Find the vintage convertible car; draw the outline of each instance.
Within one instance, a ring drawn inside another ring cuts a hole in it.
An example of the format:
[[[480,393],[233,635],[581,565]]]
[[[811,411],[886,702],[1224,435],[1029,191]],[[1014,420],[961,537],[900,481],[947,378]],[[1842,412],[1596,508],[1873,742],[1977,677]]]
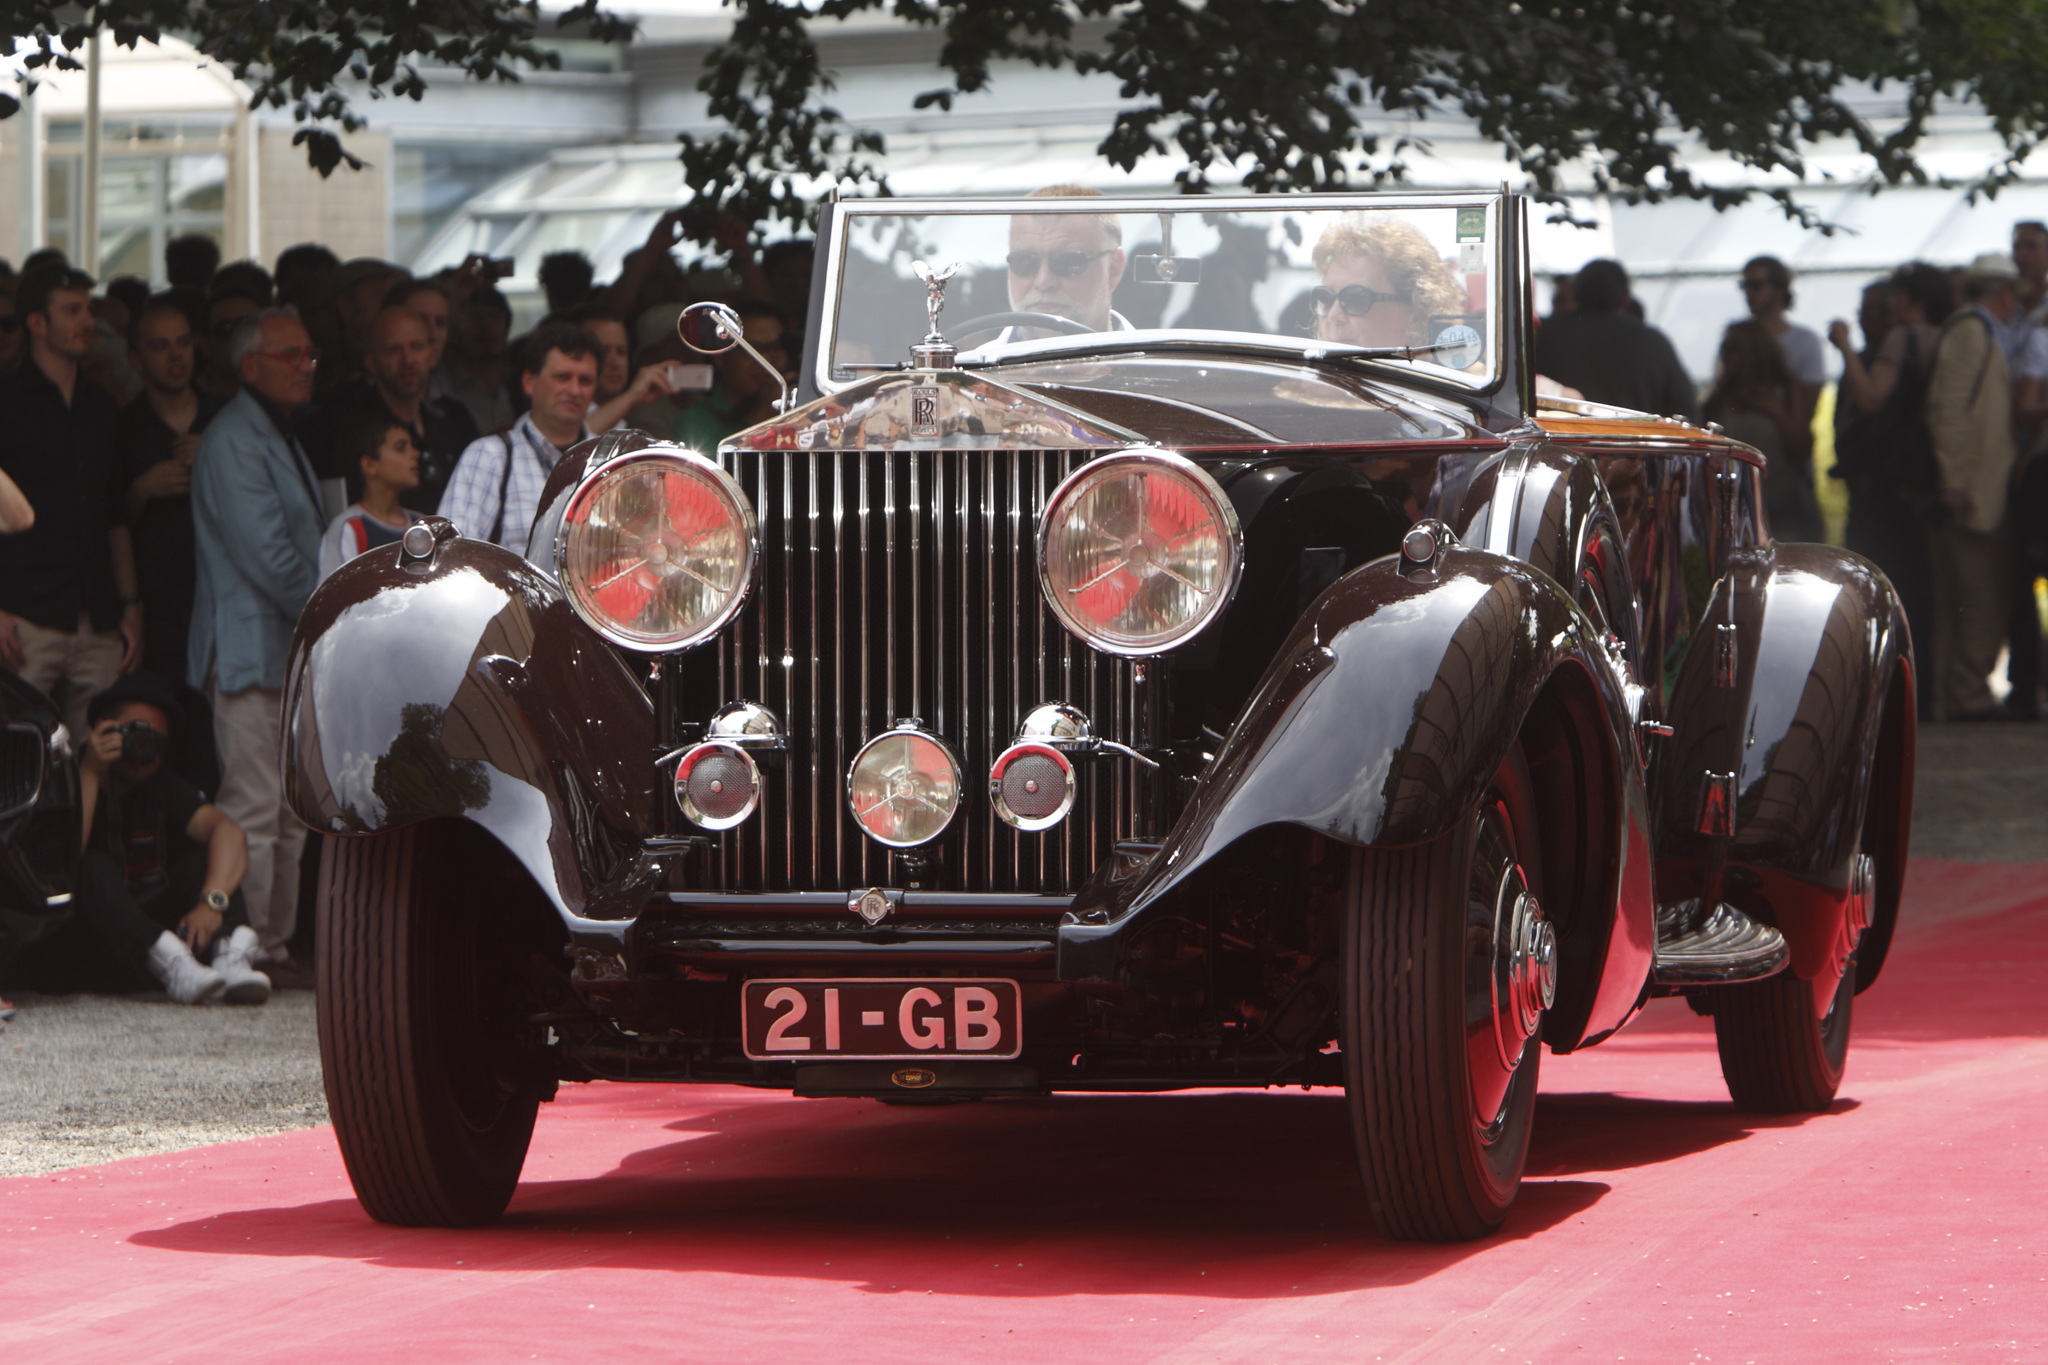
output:
[[[320,1036],[334,1125],[363,1207],[396,1224],[470,1224],[496,1217],[514,1190],[538,1105],[564,1080],[704,1081],[922,1104],[1063,1091],[1342,1086],[1374,1219],[1392,1237],[1467,1239],[1499,1226],[1519,1186],[1541,1056],[1598,1044],[1660,994],[1712,1015],[1731,1094],[1749,1111],[1823,1110],[1841,1080],[1854,998],[1882,969],[1906,870],[1915,709],[1910,639],[1890,584],[1851,553],[1772,541],[1761,510],[1761,456],[1709,429],[1535,396],[1523,202],[1506,194],[1403,196],[838,202],[827,207],[800,387],[779,416],[704,452],[615,432],[570,451],[554,470],[523,557],[434,519],[338,571],[308,603],[292,651],[282,761],[295,810],[326,839],[319,914]],[[733,314],[702,305],[686,323],[707,348],[739,338]]]

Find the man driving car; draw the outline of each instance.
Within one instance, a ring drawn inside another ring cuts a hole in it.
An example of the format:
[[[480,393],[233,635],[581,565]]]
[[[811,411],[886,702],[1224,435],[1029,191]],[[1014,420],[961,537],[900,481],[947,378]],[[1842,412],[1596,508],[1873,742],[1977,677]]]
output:
[[[1010,306],[1015,310],[1071,319],[1093,331],[1128,330],[1131,324],[1111,310],[1111,297],[1124,275],[1127,257],[1122,247],[1122,226],[1116,214],[1018,214],[1011,219],[1007,263]],[[1099,191],[1062,184],[1035,191],[1030,197],[1098,196]],[[1007,340],[1053,335],[1051,329],[1013,329]]]

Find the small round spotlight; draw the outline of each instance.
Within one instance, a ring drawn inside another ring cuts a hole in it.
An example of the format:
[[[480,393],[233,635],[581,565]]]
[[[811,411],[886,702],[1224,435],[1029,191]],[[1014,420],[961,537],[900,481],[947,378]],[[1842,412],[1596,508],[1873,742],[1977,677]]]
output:
[[[854,819],[868,836],[889,847],[908,848],[931,841],[946,830],[959,806],[961,791],[959,763],[948,748],[934,736],[910,724],[902,724],[866,743],[852,762],[847,779],[848,804]]]
[[[991,801],[999,817],[1012,826],[1025,831],[1040,831],[1056,825],[1070,812],[1076,796],[1076,782],[1071,762],[1057,750],[1041,743],[1023,742],[1006,749],[993,763],[989,777]]]
[[[747,751],[726,743],[710,742],[695,746],[683,755],[677,765],[674,788],[677,800],[687,818],[701,827],[714,830],[730,829],[746,820],[758,806],[762,778],[758,767]]]

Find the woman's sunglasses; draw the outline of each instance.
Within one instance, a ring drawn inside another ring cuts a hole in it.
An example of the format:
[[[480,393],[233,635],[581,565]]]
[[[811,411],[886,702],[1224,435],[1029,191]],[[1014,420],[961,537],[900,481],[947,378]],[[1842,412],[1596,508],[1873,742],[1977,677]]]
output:
[[[1092,262],[1111,253],[1115,247],[1092,253],[1075,250],[1056,251],[1046,254],[1028,251],[1012,251],[1006,259],[1010,273],[1020,278],[1034,278],[1043,264],[1054,276],[1062,278],[1075,278],[1080,276]]]
[[[1321,285],[1312,290],[1311,297],[1315,316],[1319,318],[1327,316],[1333,307],[1340,307],[1347,316],[1358,318],[1366,317],[1377,304],[1384,302],[1409,302],[1413,296],[1384,293],[1362,285],[1352,285],[1339,291]]]

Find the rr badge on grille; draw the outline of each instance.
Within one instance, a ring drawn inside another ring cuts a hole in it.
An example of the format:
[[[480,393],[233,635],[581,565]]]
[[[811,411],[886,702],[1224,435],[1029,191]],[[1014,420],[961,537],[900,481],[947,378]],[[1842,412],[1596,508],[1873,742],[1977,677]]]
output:
[[[938,411],[940,391],[937,387],[920,387],[913,388],[911,395],[911,429],[910,434],[912,438],[935,438],[940,435]]]
[[[879,888],[868,888],[848,893],[848,909],[862,918],[870,925],[876,925],[893,913],[901,899],[901,893]]]

